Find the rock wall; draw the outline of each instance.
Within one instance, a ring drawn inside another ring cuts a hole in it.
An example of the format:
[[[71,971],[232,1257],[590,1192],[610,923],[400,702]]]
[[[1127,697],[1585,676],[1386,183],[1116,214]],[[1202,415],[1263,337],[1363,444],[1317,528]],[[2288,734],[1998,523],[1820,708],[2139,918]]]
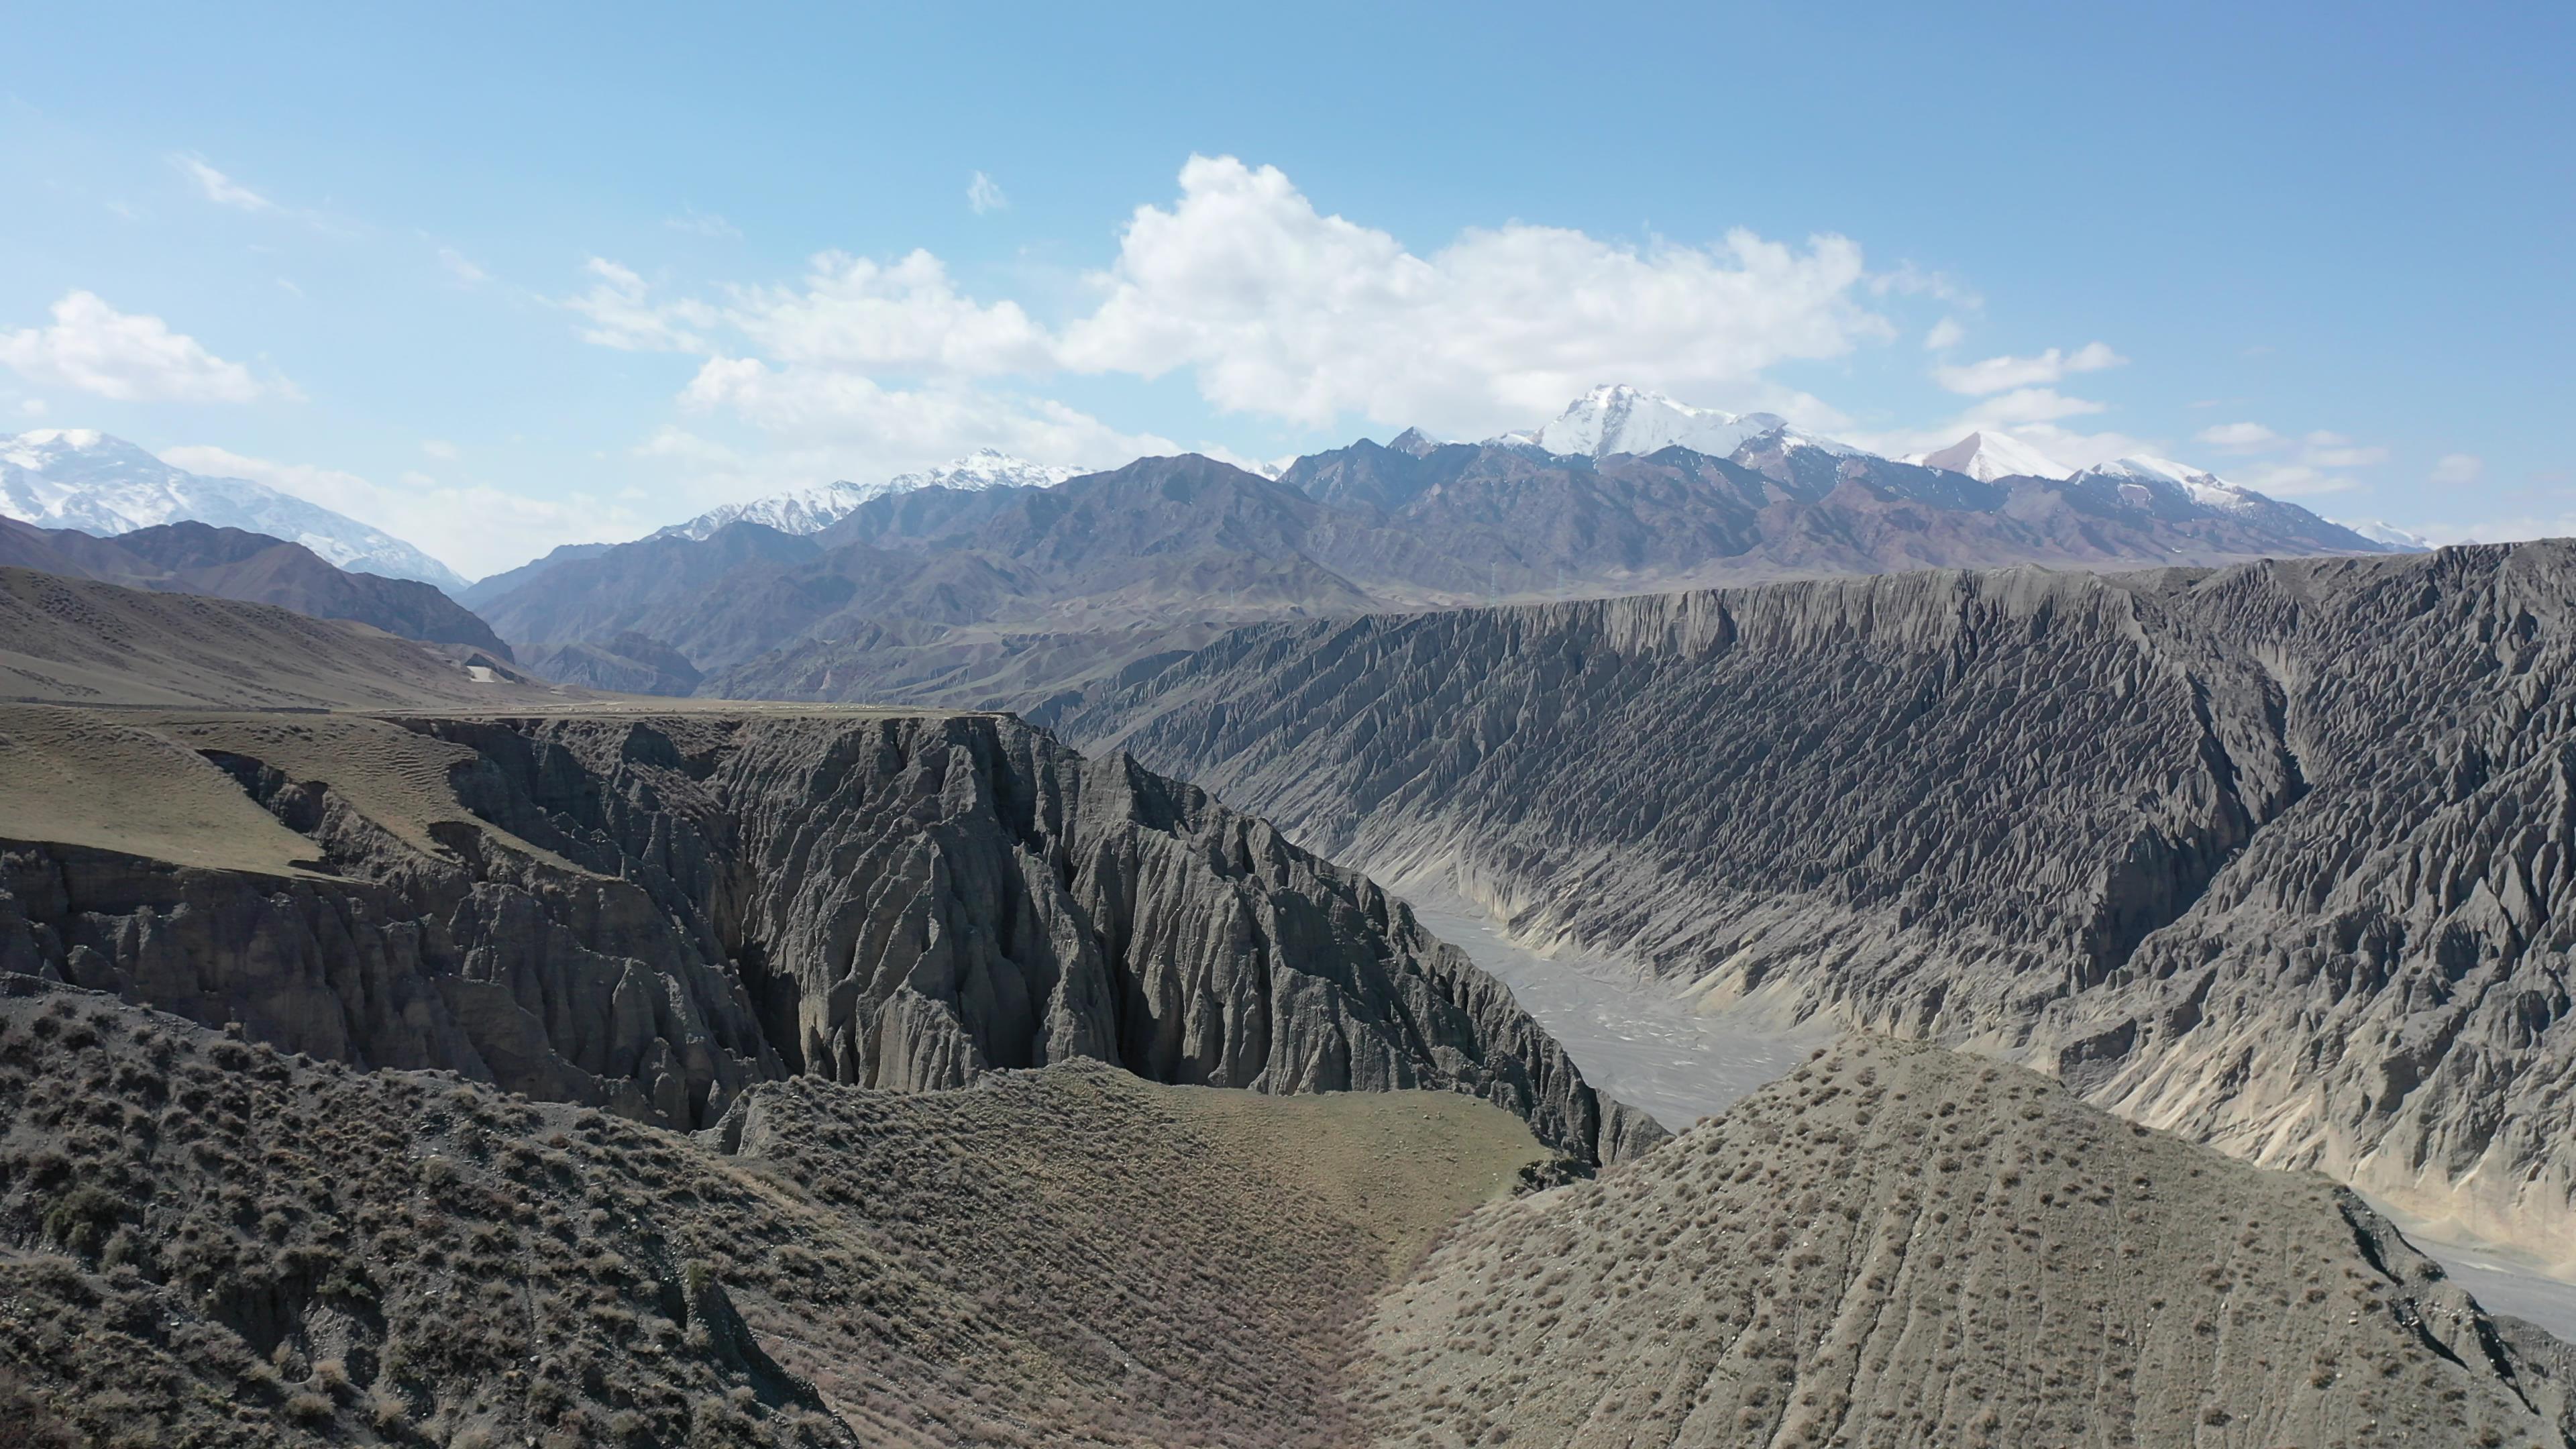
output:
[[[709,1126],[753,1082],[805,1071],[852,1084],[919,1089],[958,1087],[991,1070],[1100,1058],[1159,1081],[1288,1093],[1448,1086],[1506,1105],[1555,1148],[1588,1163],[1651,1144],[1659,1129],[1597,1094],[1502,989],[1365,879],[1291,846],[1271,827],[1119,758],[1092,762],[1007,716],[843,715],[455,718],[314,722],[292,746],[193,734],[199,753],[316,850],[298,878],[178,865],[107,850],[22,842],[0,845],[0,969],[64,978],[315,1056],[371,1067],[444,1067],[533,1096],[590,1103],[672,1126]],[[445,767],[428,807],[404,818],[331,778],[363,779],[397,728]]]
[[[2124,575],[1948,572],[1241,630],[1145,679],[1057,710],[1067,736],[1184,775],[1397,888],[1428,881],[1487,901],[1526,939],[1620,953],[1709,1002],[1795,1019],[1819,1017],[1998,1053],[2056,1071],[2096,1101],[2271,1165],[2324,1169],[2448,1230],[2518,1244],[2576,1270],[2576,1037],[2569,986],[2576,929],[2576,546],[2538,543],[2377,560],[2312,560]]]

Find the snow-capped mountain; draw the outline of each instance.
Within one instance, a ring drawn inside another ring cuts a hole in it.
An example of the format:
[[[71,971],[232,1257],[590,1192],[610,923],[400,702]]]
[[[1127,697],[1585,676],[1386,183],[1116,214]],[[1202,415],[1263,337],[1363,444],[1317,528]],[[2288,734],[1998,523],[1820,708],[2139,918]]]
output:
[[[1504,445],[1533,446],[1560,456],[1604,457],[1617,453],[1644,455],[1675,445],[1713,457],[1728,457],[1748,441],[1779,433],[1786,441],[1845,456],[1855,451],[1845,445],[1796,431],[1775,413],[1736,414],[1686,405],[1660,393],[1628,385],[1597,385],[1536,432],[1510,433],[1489,441]]]
[[[1945,448],[1906,457],[1900,461],[1960,473],[1987,483],[2004,477],[2023,476],[2055,480],[2067,479],[2074,471],[2024,443],[2005,434],[1978,431]]]
[[[988,448],[945,464],[867,484],[842,481],[718,507],[686,522],[658,530],[652,537],[682,536],[703,540],[730,523],[749,521],[792,534],[817,533],[873,499],[934,486],[966,491],[1014,487],[1051,487],[1089,471],[1082,468],[1037,464]]]
[[[2114,484],[2146,488],[2152,491],[2177,490],[2192,503],[2208,508],[2241,510],[2272,502],[2263,495],[2228,482],[2207,471],[2169,459],[2144,455],[2127,457],[2079,470],[2072,477],[2101,479]]]
[[[48,430],[0,437],[0,513],[42,526],[113,536],[156,525],[192,520],[213,526],[239,528],[299,544],[341,569],[430,583],[451,593],[468,581],[415,546],[327,508],[250,480],[199,475],[171,466],[130,442],[93,430]]]
[[[2401,528],[2378,519],[2350,519],[2330,521],[2374,542],[2405,551],[2430,551],[2434,546],[2430,538],[2422,534]]]

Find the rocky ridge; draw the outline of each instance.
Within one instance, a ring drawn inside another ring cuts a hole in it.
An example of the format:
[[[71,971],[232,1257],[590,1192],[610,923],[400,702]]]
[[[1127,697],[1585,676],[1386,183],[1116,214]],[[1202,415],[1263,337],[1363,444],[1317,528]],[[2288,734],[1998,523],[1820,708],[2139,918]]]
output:
[[[2045,1066],[2099,1104],[2269,1165],[2323,1170],[2450,1234],[2514,1245],[2568,1270],[2576,1229],[2576,1007],[2569,990],[2576,871],[2576,546],[2541,543],[2386,559],[2309,560],[2121,575],[1939,572],[1517,608],[1251,628],[1056,715],[1069,736],[1186,776],[1398,888],[1428,883],[1485,901],[1525,940],[1622,954],[1712,1009],[1857,1024]]]
[[[652,716],[129,717],[124,728],[167,750],[161,770],[206,775],[186,817],[147,849],[69,829],[0,846],[0,969],[67,980],[322,1058],[370,1068],[448,1068],[504,1088],[683,1128],[718,1122],[752,1084],[793,1074],[909,1091],[959,1087],[996,1070],[1100,1059],[1154,1080],[1290,1093],[1444,1086],[1502,1103],[1578,1164],[1622,1158],[1662,1136],[1645,1117],[1601,1099],[1501,988],[1369,882],[1292,846],[1268,826],[1118,757],[1090,761],[1007,716],[749,712]],[[131,771],[89,731],[33,710],[0,728],[10,770],[88,799]],[[218,778],[239,793],[232,816],[217,813]]]

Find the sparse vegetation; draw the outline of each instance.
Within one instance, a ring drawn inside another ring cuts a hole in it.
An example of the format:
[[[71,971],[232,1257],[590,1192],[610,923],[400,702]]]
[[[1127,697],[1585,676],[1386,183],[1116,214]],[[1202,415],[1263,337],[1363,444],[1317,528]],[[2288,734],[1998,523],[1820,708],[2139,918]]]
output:
[[[0,999],[0,1067],[27,1086],[0,1099],[0,1372],[0,1424],[29,1442],[262,1445],[310,1442],[627,1444],[1322,1445],[1344,1437],[1335,1376],[1365,1303],[1465,1207],[1503,1193],[1542,1152],[1507,1113],[1451,1093],[1272,1098],[1149,1085],[1105,1066],[1004,1074],[965,1092],[873,1093],[802,1078],[758,1091],[737,1153],[582,1108],[528,1103],[433,1075],[335,1072],[95,998]]]

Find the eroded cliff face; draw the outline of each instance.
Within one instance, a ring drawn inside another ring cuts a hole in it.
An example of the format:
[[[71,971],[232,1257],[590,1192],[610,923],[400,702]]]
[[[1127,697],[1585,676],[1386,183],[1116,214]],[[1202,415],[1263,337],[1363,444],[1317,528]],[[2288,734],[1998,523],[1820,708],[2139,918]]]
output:
[[[1275,830],[1120,758],[1092,761],[1006,716],[845,713],[505,718],[170,719],[148,726],[191,750],[312,851],[283,873],[185,865],[103,846],[13,842],[0,850],[0,967],[103,989],[295,1051],[370,1067],[444,1067],[533,1096],[599,1105],[666,1126],[710,1126],[756,1081],[802,1072],[854,1084],[924,1090],[960,1086],[991,1070],[1098,1058],[1153,1080],[1281,1093],[1426,1087],[1462,1089],[1513,1109],[1551,1146],[1590,1163],[1659,1138],[1651,1123],[1599,1097],[1502,989],[1368,881],[1289,845]]]
[[[2272,1166],[2321,1168],[2452,1229],[2524,1246],[2576,1269],[2576,1037],[2569,984],[2576,931],[2576,547],[2546,542],[2386,560],[2314,560],[2109,576],[1954,572],[1242,630],[1144,680],[1069,706],[1055,722],[1080,743],[1129,749],[1394,885],[1435,884],[1484,899],[1526,939],[1625,954],[1706,1002],[1799,1019],[1818,1017],[1977,1048],[2050,1068],[2097,1101]]]

